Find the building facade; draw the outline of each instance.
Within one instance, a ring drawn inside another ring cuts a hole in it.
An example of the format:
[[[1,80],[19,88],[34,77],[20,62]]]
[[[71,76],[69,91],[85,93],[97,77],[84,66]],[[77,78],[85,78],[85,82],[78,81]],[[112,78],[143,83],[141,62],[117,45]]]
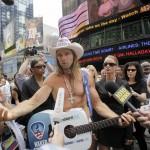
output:
[[[2,72],[12,76],[16,73],[20,64],[20,60],[21,61],[19,57],[17,57],[16,48],[16,42],[18,38],[21,38],[25,36],[25,23],[26,19],[34,18],[33,17],[33,0],[15,0],[13,5],[9,6],[10,5],[5,5],[1,0],[0,3],[0,46],[0,53],[2,60],[0,63],[1,67],[0,68],[0,72]],[[8,53],[8,57],[7,55]]]
[[[15,22],[15,39],[18,39],[19,37],[24,35],[25,31],[25,20],[31,18],[33,18],[33,0],[15,0],[14,3],[14,5],[9,6],[4,4],[1,0],[0,3],[0,17],[1,15],[0,20],[0,40],[3,41],[3,30],[13,19]]]
[[[128,61],[142,61],[145,59],[150,59],[150,16],[150,5],[149,1],[137,0],[126,0],[126,4],[121,0],[116,0],[114,4],[113,3],[114,8],[110,7],[113,5],[108,5],[113,1],[109,0],[105,1],[101,0],[88,0],[83,2],[79,2],[77,7],[77,2],[72,1],[72,4],[70,4],[72,11],[67,8],[70,13],[63,17],[60,21],[60,31],[62,31],[61,36],[67,36],[73,40],[80,43],[84,47],[85,51],[84,55],[80,61],[81,65],[85,66],[88,64],[94,64],[99,70],[102,66],[102,62],[105,57],[110,54],[116,55],[118,57],[119,61],[122,65]],[[69,23],[70,18],[72,14],[76,14],[76,18],[74,22],[75,26],[70,29]],[[85,10],[88,15],[88,24],[81,26],[84,20],[82,16],[82,19],[80,16],[85,15]],[[67,34],[67,29],[71,34],[70,30],[74,31],[71,36]],[[63,19],[64,17],[67,21],[67,25],[63,23],[65,22]],[[76,9],[72,9],[74,4]],[[63,6],[63,11],[67,12]],[[76,24],[76,22],[80,22],[80,24]],[[65,6],[65,0],[63,2]],[[81,4],[85,3],[84,6]],[[83,6],[83,9],[80,7]],[[87,11],[85,8],[86,5]]]

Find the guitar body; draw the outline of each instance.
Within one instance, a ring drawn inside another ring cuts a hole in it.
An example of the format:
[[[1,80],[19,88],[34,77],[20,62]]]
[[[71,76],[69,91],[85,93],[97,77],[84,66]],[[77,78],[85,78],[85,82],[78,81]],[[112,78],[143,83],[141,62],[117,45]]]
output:
[[[88,119],[86,114],[83,109],[79,108],[74,108],[72,109],[67,112],[63,113],[62,118],[62,122],[60,122],[60,131],[63,132],[64,136],[64,146],[69,149],[72,150],[86,150],[91,147],[92,139],[91,132],[87,132],[82,134],[76,134],[72,137],[68,137],[65,132],[65,128],[66,129],[70,126],[74,127],[89,123],[89,119]]]
[[[91,145],[92,139],[91,132],[87,132],[82,134],[76,134],[76,133],[70,136],[70,134],[67,134],[68,129],[70,129],[70,127],[74,127],[89,123],[89,121],[86,114],[83,109],[79,108],[72,108],[74,109],[70,109],[68,112],[64,112],[60,113],[60,117],[59,115],[61,121],[59,124],[59,128],[60,132],[64,134],[64,146],[69,149],[71,150],[75,150],[79,149],[80,150],[84,150],[88,149]],[[51,132],[54,125],[54,111],[50,110],[46,110],[35,114],[30,118],[27,129],[29,141],[30,148],[32,149],[37,148],[44,144],[46,144],[49,136],[50,131]]]

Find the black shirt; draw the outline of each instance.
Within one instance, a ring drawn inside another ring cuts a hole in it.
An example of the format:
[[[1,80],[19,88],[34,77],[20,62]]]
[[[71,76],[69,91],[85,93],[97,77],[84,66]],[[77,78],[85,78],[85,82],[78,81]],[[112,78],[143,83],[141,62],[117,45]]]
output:
[[[27,100],[33,96],[40,87],[36,81],[35,77],[33,75],[31,78],[25,81],[24,82],[22,88],[21,99],[23,100]],[[19,122],[26,126],[29,120],[32,115],[41,111],[43,111],[47,109],[53,109],[54,107],[54,102],[51,94],[46,101],[38,107],[35,109],[30,113],[23,117],[22,122]]]

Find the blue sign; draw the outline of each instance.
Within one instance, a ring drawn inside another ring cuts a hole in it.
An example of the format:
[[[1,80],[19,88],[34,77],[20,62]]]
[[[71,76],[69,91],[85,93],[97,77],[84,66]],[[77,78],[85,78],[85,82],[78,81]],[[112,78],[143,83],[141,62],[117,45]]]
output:
[[[140,40],[129,42],[116,45],[110,46],[105,47],[94,50],[85,51],[85,52],[82,58],[87,58],[91,57],[100,56],[106,55],[119,52],[123,52],[127,51],[136,50],[147,48],[149,48],[150,46],[150,39],[144,39]]]

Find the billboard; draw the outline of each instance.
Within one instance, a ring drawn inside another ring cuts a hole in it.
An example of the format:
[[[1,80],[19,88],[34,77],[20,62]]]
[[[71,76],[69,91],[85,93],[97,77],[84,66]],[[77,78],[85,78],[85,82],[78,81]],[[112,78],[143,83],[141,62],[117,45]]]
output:
[[[26,39],[25,37],[26,41],[25,46],[27,49],[27,47],[31,47],[35,46],[37,47],[42,45],[43,43],[43,18],[41,17],[36,17],[38,18],[28,19],[27,19],[25,24],[26,32]]]
[[[3,36],[4,48],[6,50],[12,46],[13,46],[15,42],[14,27],[14,20],[13,20],[4,28],[3,32]]]
[[[88,13],[87,1],[84,2],[79,5],[79,6],[73,13],[63,17],[59,20],[59,28],[60,36],[63,37],[73,38],[79,35],[77,34],[78,30],[85,26],[89,24]]]
[[[149,38],[145,38],[147,39],[144,39],[133,41],[128,42],[115,45],[103,47],[100,47],[100,48],[88,51],[85,51],[83,56],[80,60],[80,63],[88,63],[100,61],[104,61],[103,60],[106,56],[111,54],[114,55],[119,58],[132,58],[134,56],[141,56],[139,57],[146,56],[150,56],[150,40]]]
[[[149,11],[149,4],[145,5],[140,5],[142,4],[141,0],[87,0],[79,5],[79,7],[73,13],[63,17],[59,20],[59,27],[60,35],[61,37],[65,36],[69,38],[74,38],[78,36],[80,34],[87,31],[98,29],[102,27],[116,23],[118,23],[130,17],[144,13]],[[140,6],[142,7],[137,7]]]
[[[115,24],[115,23],[119,23],[129,18],[137,16],[135,17],[137,17],[144,14],[148,14],[150,11],[150,4],[146,4],[148,5],[142,5],[141,7],[137,7],[132,9],[128,11],[126,11],[117,15],[115,15],[112,17],[106,17],[106,18],[99,21],[95,23],[91,24],[88,25],[81,29],[79,29],[77,33],[78,35],[84,32],[92,32],[93,30],[96,31],[94,30],[99,30],[104,27]]]
[[[25,48],[25,38],[23,36],[19,38],[16,40],[16,50],[17,52],[20,51]]]
[[[89,22],[92,23],[93,23],[100,20],[105,18],[106,17],[112,16],[117,14],[128,10],[134,8],[138,6],[138,4],[137,0],[88,0],[88,6],[89,18]]]

